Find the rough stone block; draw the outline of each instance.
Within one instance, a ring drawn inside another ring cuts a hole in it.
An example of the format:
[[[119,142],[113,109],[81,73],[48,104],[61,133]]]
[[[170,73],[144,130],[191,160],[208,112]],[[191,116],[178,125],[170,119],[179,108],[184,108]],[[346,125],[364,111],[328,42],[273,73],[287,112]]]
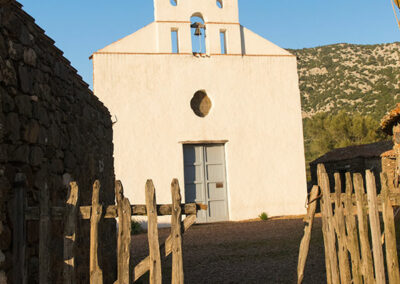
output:
[[[0,57],[4,58],[7,57],[8,53],[8,51],[6,43],[4,39],[4,37],[0,32]]]
[[[19,66],[19,69],[18,67],[20,82],[22,91],[25,93],[31,94],[33,89],[33,76],[32,72],[30,68],[26,66]]]
[[[0,56],[0,81],[4,82],[6,86],[16,86],[17,84],[17,77],[14,65],[13,64],[10,60],[3,61],[3,60]]]
[[[31,117],[32,115],[32,105],[30,97],[25,95],[20,95],[16,96],[15,100],[18,110],[19,113],[24,115],[28,117]]]
[[[17,113],[12,112],[8,114],[6,118],[6,128],[8,135],[8,139],[14,142],[18,141],[20,138],[20,127],[21,127],[18,115]]]
[[[45,128],[41,127],[39,133],[38,140],[38,144],[43,145],[47,145],[48,141],[47,134],[47,130]]]
[[[37,119],[40,123],[42,125],[46,127],[49,127],[50,123],[49,116],[47,111],[44,107],[42,103],[39,102],[39,103],[33,105],[33,118]]]
[[[11,245],[12,235],[11,229],[8,226],[4,225],[3,226],[3,230],[1,234],[0,235],[0,250],[7,250],[9,249]]]
[[[65,168],[70,171],[72,171],[75,167],[77,163],[77,161],[75,157],[70,151],[66,151],[64,156],[64,160]]]
[[[48,132],[49,134],[49,144],[55,147],[56,148],[58,148],[60,144],[60,132],[56,124],[54,122],[50,127]]]
[[[32,45],[34,40],[34,39],[33,35],[30,34],[28,29],[25,27],[24,26],[21,30],[20,37],[19,35],[19,40],[22,44],[27,45]]]
[[[64,170],[64,166],[62,160],[58,159],[53,159],[51,162],[51,171],[58,174],[62,174]]]
[[[32,148],[30,155],[30,161],[32,166],[38,166],[42,163],[44,156],[44,154],[41,148],[37,146],[36,146]]]
[[[35,120],[30,120],[28,124],[25,129],[24,134],[24,140],[32,144],[36,143],[37,142],[40,130],[40,128],[39,123]]]
[[[21,44],[13,42],[14,41],[9,41],[9,54],[10,58],[16,61],[18,61],[22,59],[23,55],[23,47]]]
[[[24,61],[25,63],[32,66],[36,66],[36,62],[37,56],[35,51],[31,48],[24,50],[24,56],[23,54]]]
[[[29,147],[28,145],[20,145],[22,146],[18,146],[14,152],[12,154],[10,158],[10,161],[14,162],[29,163],[29,158],[30,154]]]
[[[13,98],[9,95],[8,94],[3,88],[0,92],[1,96],[2,106],[4,112],[7,113],[13,111],[15,107],[15,104]]]

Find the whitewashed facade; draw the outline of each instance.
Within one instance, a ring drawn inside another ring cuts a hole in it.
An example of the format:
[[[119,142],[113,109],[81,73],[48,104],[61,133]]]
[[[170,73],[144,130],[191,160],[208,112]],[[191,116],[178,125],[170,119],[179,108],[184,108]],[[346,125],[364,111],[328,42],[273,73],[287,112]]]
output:
[[[170,203],[170,183],[173,177],[179,178],[184,200],[201,202],[209,205],[209,211],[198,217],[203,222],[251,219],[266,211],[269,216],[305,214],[306,182],[301,110],[296,57],[240,25],[237,0],[177,0],[154,0],[155,12],[155,21],[138,31],[94,53],[92,57],[94,69],[94,93],[103,101],[117,121],[114,125],[115,167],[116,177],[122,180],[126,194],[133,203],[144,203],[144,185],[147,179],[152,178],[156,186],[158,203]],[[200,42],[192,41],[191,16],[201,17],[204,22],[205,44],[195,55],[192,48]],[[193,98],[196,93],[202,94],[197,102]]]

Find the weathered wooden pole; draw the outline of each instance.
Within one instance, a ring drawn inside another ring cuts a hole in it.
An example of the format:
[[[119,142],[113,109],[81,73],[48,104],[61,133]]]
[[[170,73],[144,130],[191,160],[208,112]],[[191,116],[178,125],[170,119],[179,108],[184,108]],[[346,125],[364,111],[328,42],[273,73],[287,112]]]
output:
[[[309,205],[307,209],[307,214],[304,220],[305,227],[304,230],[304,235],[301,241],[299,251],[297,271],[298,279],[297,283],[299,284],[302,283],[304,276],[304,272],[310,245],[312,227],[316,209],[318,201],[317,199],[319,192],[319,186],[314,186],[311,191],[309,201]]]
[[[345,210],[345,215],[347,234],[347,247],[350,253],[351,258],[353,282],[355,284],[362,284],[362,278],[361,265],[360,252],[356,222],[355,216],[353,214],[353,201],[352,203],[353,187],[351,174],[347,172],[346,175],[346,187]]]
[[[385,273],[383,253],[381,239],[381,233],[379,216],[377,196],[375,178],[373,174],[370,170],[366,170],[366,174],[367,192],[368,200],[369,216],[371,228],[371,234],[373,246],[373,253],[375,270],[376,280],[377,283],[385,283]]]
[[[135,266],[134,271],[134,282],[136,281],[148,271],[149,271],[150,267],[150,258],[148,255],[147,257],[140,262],[140,263]],[[185,232],[194,224],[195,224],[197,218],[196,215],[189,215],[184,219],[183,224],[183,232]],[[165,242],[165,245],[160,245],[160,249],[164,246],[165,248],[165,256],[167,257],[172,251],[172,237],[173,236],[169,235]]]
[[[149,251],[150,279],[150,284],[162,284],[162,278],[161,261],[159,244],[158,233],[157,215],[156,200],[155,189],[152,181],[148,180],[146,183],[146,193],[145,191],[147,213],[148,217],[148,233]]]
[[[50,258],[49,243],[51,231],[50,230],[50,206],[49,191],[47,183],[45,183],[43,188],[40,191],[40,206],[39,241],[39,282],[42,284],[50,283],[49,275],[50,269]]]
[[[76,182],[71,182],[69,188],[68,198],[66,204],[65,220],[64,229],[64,265],[63,276],[65,284],[71,284],[76,283],[75,268],[75,261],[74,250],[76,237],[76,233],[78,212],[78,202],[79,190],[78,186]]]
[[[13,204],[13,277],[14,283],[27,284],[26,250],[26,226],[25,219],[26,197],[25,198],[26,190],[26,177],[23,173],[18,173],[15,178],[14,188],[15,190]]]
[[[349,259],[347,245],[347,239],[345,223],[344,215],[344,211],[343,204],[341,198],[341,193],[342,189],[341,178],[339,173],[334,173],[335,185],[335,228],[337,236],[338,242],[338,253],[339,261],[340,275],[341,283],[351,283],[351,277],[349,263]]]
[[[330,197],[330,193],[329,178],[326,172],[324,165],[320,164],[318,166],[318,183],[322,191],[321,208],[322,213],[323,229],[325,249],[325,258],[326,262],[327,274],[327,283],[339,283],[340,279],[339,275],[337,254],[336,247],[336,240],[334,228],[334,220],[332,208],[332,202]]]
[[[365,199],[363,178],[362,175],[357,173],[353,177],[354,186],[356,197],[357,212],[358,222],[359,236],[360,242],[361,254],[362,274],[363,272],[364,283],[375,283],[372,256],[369,242],[368,227],[368,222],[366,213],[364,210]]]
[[[181,197],[179,184],[177,179],[174,179],[171,184],[171,188],[172,202],[173,207],[171,219],[171,226],[172,248],[172,276],[171,280],[172,284],[183,284],[184,282],[183,260],[182,241],[182,236],[181,219],[182,215],[181,204]]]
[[[117,202],[118,222],[118,274],[118,278],[117,283],[122,284],[130,284],[130,259],[131,237],[131,207],[130,203],[128,199],[124,197],[123,188],[121,181],[116,181],[115,186],[115,193]]]
[[[396,238],[394,218],[393,209],[391,201],[389,197],[389,193],[388,180],[386,174],[381,173],[381,181],[382,189],[381,193],[383,204],[382,203],[383,211],[384,228],[385,240],[386,260],[388,272],[389,283],[400,283],[399,267],[397,250],[396,243]]]
[[[92,206],[90,224],[91,222],[90,235],[90,284],[99,284],[103,283],[103,278],[102,271],[99,266],[98,261],[98,228],[102,213],[102,207],[99,202],[100,181],[96,180],[93,186],[92,201]]]

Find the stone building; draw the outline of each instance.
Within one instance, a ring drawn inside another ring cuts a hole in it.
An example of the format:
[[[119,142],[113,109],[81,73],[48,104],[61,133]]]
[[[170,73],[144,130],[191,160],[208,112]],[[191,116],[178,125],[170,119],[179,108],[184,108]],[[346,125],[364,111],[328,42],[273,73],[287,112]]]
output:
[[[400,103],[385,116],[383,118],[381,122],[381,127],[384,132],[388,134],[393,136],[393,149],[385,154],[384,161],[384,166],[388,174],[389,180],[389,186],[394,190],[399,190],[399,186],[400,182],[399,180],[400,174],[400,116]]]
[[[334,182],[333,177],[334,173],[340,173],[342,178],[342,185],[345,185],[345,172],[356,173],[360,173],[364,174],[367,169],[372,170],[377,178],[378,186],[378,191],[380,187],[379,178],[381,172],[384,171],[390,174],[392,169],[391,156],[391,150],[394,144],[390,141],[383,141],[369,144],[359,145],[335,149],[318,158],[310,163],[311,179],[313,185],[318,184],[317,177],[317,164],[324,164],[328,175],[333,179],[329,181],[333,190],[334,186]]]
[[[94,92],[105,104],[115,118],[114,135],[116,176],[123,181],[126,193],[133,203],[144,202],[144,185],[147,178],[152,178],[157,186],[157,202],[170,202],[170,183],[173,177],[179,178],[186,202],[200,202],[208,205],[208,212],[203,211],[199,217],[200,222],[207,222],[255,218],[262,212],[266,212],[271,216],[305,213],[306,182],[300,97],[299,91],[296,58],[288,52],[242,26],[239,22],[238,0],[154,0],[154,22],[134,33],[92,54],[94,70]]]
[[[14,214],[13,202],[16,176],[26,176],[26,184],[27,207],[38,207],[40,197],[47,188],[50,196],[50,206],[65,206],[67,195],[67,185],[72,180],[77,181],[80,189],[80,205],[90,205],[92,186],[95,179],[100,179],[102,186],[100,201],[105,204],[114,204],[114,178],[112,132],[112,124],[109,111],[93,94],[85,83],[54,43],[23,9],[20,4],[14,1],[0,0],[0,169],[0,283],[15,283],[14,278],[17,272],[13,266],[13,250],[12,246]],[[100,262],[106,283],[112,283],[115,279],[116,242],[115,237],[115,220],[104,222],[100,227]],[[46,245],[51,253],[48,268],[48,283],[61,283],[63,264],[63,223],[58,221],[51,224],[51,234]],[[79,221],[76,245],[77,283],[89,283],[89,228],[87,221]],[[29,283],[39,283],[38,271],[39,261],[38,257],[39,225],[37,221],[28,221],[26,225],[26,265]]]

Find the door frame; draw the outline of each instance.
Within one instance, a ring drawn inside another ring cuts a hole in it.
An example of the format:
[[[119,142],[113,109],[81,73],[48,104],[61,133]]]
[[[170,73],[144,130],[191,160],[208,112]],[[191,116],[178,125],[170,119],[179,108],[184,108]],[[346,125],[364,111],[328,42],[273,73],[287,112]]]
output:
[[[231,220],[230,219],[230,207],[229,209],[230,201],[229,191],[228,184],[227,165],[227,161],[226,144],[230,141],[226,140],[203,140],[199,141],[183,141],[179,143],[182,144],[182,160],[183,170],[182,168],[184,180],[183,185],[184,185],[185,203],[186,201],[186,193],[185,170],[185,166],[184,147],[188,145],[191,146],[200,146],[204,147],[209,146],[216,146],[220,145],[223,146],[224,171],[225,193],[225,197],[227,221]],[[203,151],[203,167],[205,170],[206,162],[206,158],[205,151]],[[208,217],[209,213],[209,209],[208,207],[206,217],[206,223],[218,222],[218,221],[213,221],[209,222]],[[206,184],[205,183],[204,188],[206,196],[205,197],[208,206],[208,200]],[[220,221],[221,223],[226,221]]]

